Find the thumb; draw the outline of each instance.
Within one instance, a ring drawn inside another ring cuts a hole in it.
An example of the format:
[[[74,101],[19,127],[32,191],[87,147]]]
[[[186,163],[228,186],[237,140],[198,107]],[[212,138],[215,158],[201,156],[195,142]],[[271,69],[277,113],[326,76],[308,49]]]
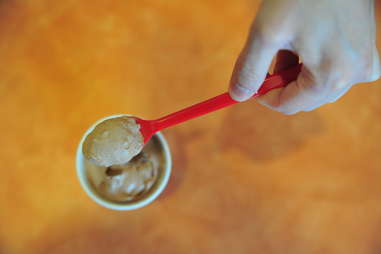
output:
[[[238,58],[235,65],[231,79],[229,92],[232,99],[239,101],[243,101],[249,99],[253,94],[257,92],[264,80],[266,76],[268,70],[271,64],[273,57],[279,49],[268,44],[264,43],[262,39],[258,38],[254,38],[248,42]]]

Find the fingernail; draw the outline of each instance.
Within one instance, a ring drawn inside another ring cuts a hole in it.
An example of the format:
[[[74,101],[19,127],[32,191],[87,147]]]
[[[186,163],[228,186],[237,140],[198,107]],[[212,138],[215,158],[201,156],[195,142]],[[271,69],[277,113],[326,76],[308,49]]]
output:
[[[251,90],[239,84],[234,84],[236,85],[231,86],[229,92],[232,99],[238,101],[244,101],[248,99],[252,96],[254,92]]]

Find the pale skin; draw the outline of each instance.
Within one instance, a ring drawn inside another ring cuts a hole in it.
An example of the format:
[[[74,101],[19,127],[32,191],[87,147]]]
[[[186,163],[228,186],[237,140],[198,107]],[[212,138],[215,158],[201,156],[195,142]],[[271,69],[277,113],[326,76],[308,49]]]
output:
[[[300,60],[303,64],[303,68],[296,81],[290,83],[284,88],[276,89],[258,98],[259,103],[285,114],[293,114],[304,111],[311,111],[325,104],[334,102],[344,95],[353,85],[366,82],[371,82],[379,79],[381,71],[378,52],[376,46],[376,32],[374,6],[374,0],[264,0],[251,27],[247,42],[236,63],[231,80],[229,92],[232,98],[238,101],[248,100],[259,88],[264,80],[272,61],[276,57],[274,72],[296,65]]]

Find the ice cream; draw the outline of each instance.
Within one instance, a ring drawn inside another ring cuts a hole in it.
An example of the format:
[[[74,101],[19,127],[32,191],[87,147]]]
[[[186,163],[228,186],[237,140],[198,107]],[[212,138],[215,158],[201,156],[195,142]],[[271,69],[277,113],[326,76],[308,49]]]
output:
[[[137,199],[149,191],[155,183],[160,175],[161,169],[165,163],[162,148],[159,142],[155,135],[143,148],[143,138],[139,130],[140,127],[133,118],[125,116],[106,120],[98,124],[84,140],[82,151],[86,160],[85,162],[88,180],[96,191],[103,197],[110,200],[120,202],[132,201]]]
[[[83,144],[83,153],[86,159],[99,166],[103,166],[108,167],[112,165],[120,165],[128,162],[142,150],[144,144],[143,141],[143,137],[139,131],[140,127],[133,118],[124,116],[120,117],[108,119],[98,124],[86,138]]]
[[[123,202],[135,200],[142,196],[149,191],[158,179],[165,164],[162,148],[157,138],[154,136],[144,147],[142,152],[136,156],[127,163],[122,165],[113,165],[108,167],[98,166],[89,161],[85,162],[88,177],[89,181],[95,190],[103,197],[113,201]]]

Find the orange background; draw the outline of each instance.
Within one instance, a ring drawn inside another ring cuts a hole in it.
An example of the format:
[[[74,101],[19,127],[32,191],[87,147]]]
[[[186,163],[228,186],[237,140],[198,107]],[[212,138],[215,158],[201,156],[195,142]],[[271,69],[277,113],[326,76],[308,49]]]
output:
[[[80,1],[76,0],[58,1],[39,0],[21,1],[0,1],[0,134],[0,159],[2,166],[0,181],[0,254],[27,253],[207,253],[376,253],[381,251],[381,92],[380,81],[355,87],[339,101],[312,112],[285,117],[250,101],[164,131],[173,152],[174,164],[169,186],[157,201],[144,209],[128,212],[111,211],[98,206],[87,197],[77,181],[74,163],[76,146],[87,127],[101,117],[118,113],[127,113],[151,119],[219,94],[226,90],[233,64],[245,40],[247,30],[258,6],[257,0],[227,1],[198,0],[190,1],[141,0],[137,1]],[[378,31],[380,49],[381,35]]]

